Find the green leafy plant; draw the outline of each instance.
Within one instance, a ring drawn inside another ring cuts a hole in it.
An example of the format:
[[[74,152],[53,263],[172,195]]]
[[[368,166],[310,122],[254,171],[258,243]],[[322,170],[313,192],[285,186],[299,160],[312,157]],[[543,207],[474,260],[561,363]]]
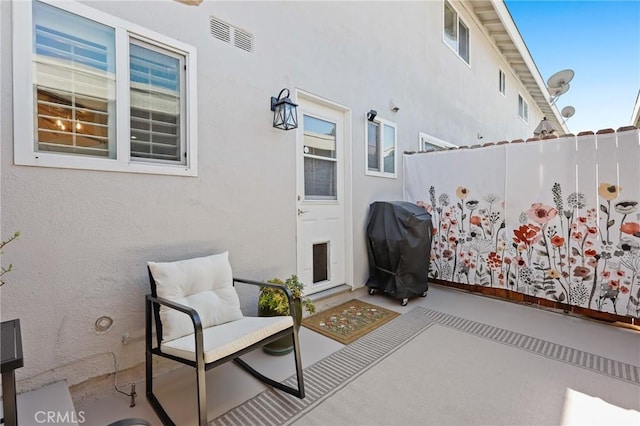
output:
[[[15,233],[6,240],[2,241],[0,244],[0,254],[4,253],[2,250],[5,246],[11,242],[19,237],[20,234],[17,230]],[[4,285],[6,281],[2,280],[2,278],[5,274],[9,272],[13,269],[13,265],[9,263],[8,267],[0,266],[0,286]]]
[[[267,309],[281,315],[289,315],[289,306],[288,299],[284,291],[276,288],[268,287],[261,287],[257,305],[261,309]],[[316,309],[312,301],[308,298],[302,298],[302,292],[304,288],[304,284],[300,282],[296,275],[293,275],[284,281],[278,278],[274,278],[267,281],[271,283],[287,287],[291,292],[294,299],[300,299],[305,309],[311,314],[315,313]]]

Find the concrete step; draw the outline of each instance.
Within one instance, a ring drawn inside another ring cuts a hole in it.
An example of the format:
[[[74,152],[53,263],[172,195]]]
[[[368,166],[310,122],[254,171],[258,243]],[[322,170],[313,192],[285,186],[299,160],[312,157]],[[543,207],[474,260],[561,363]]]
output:
[[[356,299],[366,294],[367,290],[365,286],[354,290],[349,285],[343,285],[337,287],[310,295],[309,297],[313,302],[316,308],[316,312],[321,312],[348,301],[352,299]],[[310,316],[305,310],[303,316],[304,317]]]
[[[20,426],[39,425],[46,425],[50,424],[70,426],[77,426],[84,422],[84,416],[82,412],[77,413],[74,406],[66,381],[62,381],[44,386],[38,389],[17,395],[17,407],[18,423]]]
[[[309,295],[308,298],[314,302],[318,302],[322,300],[335,297],[352,291],[352,287],[348,285],[344,284],[342,285],[325,290]]]

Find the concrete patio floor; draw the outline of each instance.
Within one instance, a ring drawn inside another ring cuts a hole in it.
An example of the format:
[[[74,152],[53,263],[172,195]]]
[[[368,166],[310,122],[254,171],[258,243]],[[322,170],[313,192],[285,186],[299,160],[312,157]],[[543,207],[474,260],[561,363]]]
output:
[[[439,286],[433,284],[426,298],[418,297],[411,299],[407,306],[402,307],[399,301],[383,294],[369,295],[365,288],[318,302],[320,310],[356,298],[402,313],[407,312],[419,305],[445,313],[499,327],[507,327],[511,330],[617,360],[635,365],[640,364],[640,332],[530,306],[522,305]],[[207,372],[208,416],[211,420],[263,391],[265,386],[233,364],[229,363]],[[83,414],[87,425],[106,425],[119,419],[133,417],[145,419],[155,426],[161,423],[147,402],[144,393],[144,381],[135,383],[138,396],[135,407],[129,407],[130,399],[126,396],[115,392],[107,397],[76,403],[76,411]],[[195,375],[192,368],[180,368],[153,380],[156,393],[177,425],[191,425],[196,423]],[[308,366],[340,349],[343,345],[303,327],[300,331],[303,365]],[[244,358],[259,369],[270,372],[276,379],[284,379],[294,374],[293,354],[276,357],[255,351]]]

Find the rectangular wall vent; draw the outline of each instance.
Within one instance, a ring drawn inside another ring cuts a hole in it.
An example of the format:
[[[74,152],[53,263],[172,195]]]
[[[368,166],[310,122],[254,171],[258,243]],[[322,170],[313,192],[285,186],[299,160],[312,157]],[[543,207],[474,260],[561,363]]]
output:
[[[231,42],[230,41],[231,36],[230,26],[226,23],[217,19],[218,18],[211,17],[210,23],[211,33],[214,37],[227,43]]]
[[[215,17],[210,17],[210,26],[211,34],[217,39],[235,46],[236,47],[251,53],[253,49],[253,35],[245,31],[231,25]]]
[[[234,32],[234,44],[235,46],[248,52],[252,52],[253,39],[252,35],[244,31],[240,30],[236,28]]]

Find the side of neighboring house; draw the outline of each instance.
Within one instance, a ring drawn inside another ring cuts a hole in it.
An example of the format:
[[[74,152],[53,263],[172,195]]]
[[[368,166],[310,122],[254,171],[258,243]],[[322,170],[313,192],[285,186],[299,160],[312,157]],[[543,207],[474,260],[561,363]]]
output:
[[[422,149],[421,143],[466,145],[530,137],[544,114],[559,124],[558,110],[550,109],[541,79],[501,1],[453,2],[236,2],[205,1],[195,8],[170,1],[0,2],[0,60],[1,216],[2,234],[19,229],[22,237],[5,256],[16,267],[2,290],[2,319],[21,318],[26,366],[17,372],[23,390],[66,377],[70,385],[113,371],[113,354],[120,370],[142,363],[143,297],[148,291],[146,261],[173,260],[228,250],[235,275],[264,280],[297,272],[311,293],[337,285],[362,286],[368,276],[364,229],[369,205],[372,201],[402,199],[402,152]],[[286,87],[297,104],[299,128],[288,132],[273,128],[269,100]],[[243,294],[243,305],[255,307],[255,294]],[[377,113],[373,121],[366,118],[370,109]]]
[[[640,90],[639,90],[637,95],[636,100],[632,114],[631,118],[631,122],[630,124],[636,127],[640,127]]]

